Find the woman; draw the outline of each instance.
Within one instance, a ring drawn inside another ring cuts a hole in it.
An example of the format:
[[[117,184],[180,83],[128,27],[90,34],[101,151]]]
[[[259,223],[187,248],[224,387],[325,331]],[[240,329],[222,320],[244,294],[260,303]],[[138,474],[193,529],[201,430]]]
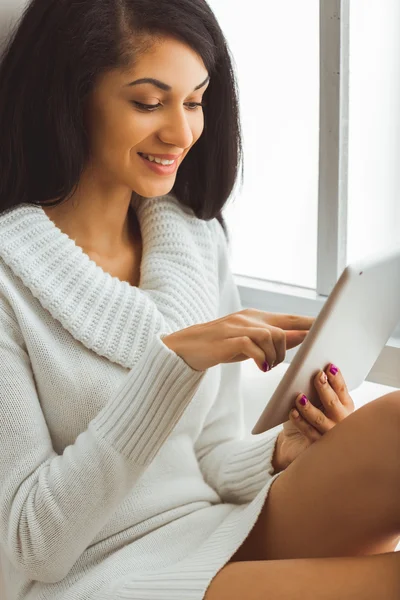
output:
[[[400,531],[399,486],[400,391],[380,398],[356,412],[339,369],[324,365],[327,382],[316,384],[324,410],[316,409],[300,395],[285,427],[244,438],[240,390],[240,362],[251,357],[263,371],[284,359],[286,349],[301,344],[314,319],[242,309],[231,271],[221,211],[233,188],[241,155],[236,87],[228,49],[215,17],[204,0],[34,0],[26,9],[4,53],[0,68],[0,272],[0,549],[8,598],[15,600],[164,599],[355,598],[399,598],[400,555],[394,552]]]

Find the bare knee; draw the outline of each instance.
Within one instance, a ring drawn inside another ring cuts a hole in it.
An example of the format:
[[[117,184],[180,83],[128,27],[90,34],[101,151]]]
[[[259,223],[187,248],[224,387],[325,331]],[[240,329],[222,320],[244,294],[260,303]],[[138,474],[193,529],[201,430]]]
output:
[[[326,436],[328,443],[328,435],[332,435],[332,442],[335,436],[334,445],[344,449],[345,461],[355,469],[365,481],[373,482],[385,493],[392,495],[400,502],[400,391],[396,391],[378,398],[370,402],[356,411],[330,432]]]
[[[392,450],[399,455],[400,449],[400,390],[399,390],[380,397],[370,402],[359,411],[366,419],[371,420],[371,424],[374,429],[377,437],[384,436]]]
[[[399,520],[397,534],[400,530],[400,512],[397,507],[400,500],[400,391],[396,391],[378,398],[360,409],[354,414],[355,420],[358,412],[358,425],[359,423],[357,445],[365,449],[368,465],[371,469],[371,477],[385,494],[397,504],[394,508]]]

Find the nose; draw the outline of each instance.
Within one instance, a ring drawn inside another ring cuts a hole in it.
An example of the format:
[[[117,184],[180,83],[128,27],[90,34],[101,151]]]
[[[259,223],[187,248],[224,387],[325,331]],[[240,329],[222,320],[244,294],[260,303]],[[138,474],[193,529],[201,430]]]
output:
[[[188,115],[183,106],[182,109],[178,109],[173,111],[169,111],[165,115],[165,121],[159,132],[159,138],[166,144],[185,149],[191,146],[194,138],[192,129]]]

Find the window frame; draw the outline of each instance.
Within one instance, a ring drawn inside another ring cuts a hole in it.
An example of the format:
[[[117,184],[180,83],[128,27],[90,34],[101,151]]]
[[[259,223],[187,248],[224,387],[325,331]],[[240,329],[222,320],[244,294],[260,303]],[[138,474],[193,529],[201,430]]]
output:
[[[317,316],[334,286],[347,264],[348,153],[349,131],[349,46],[350,0],[320,0],[320,103],[318,208],[317,275],[316,289],[302,287],[235,274],[234,278],[239,290],[242,306],[283,313]],[[400,327],[399,323],[365,380],[394,387],[400,387]],[[285,362],[290,362],[298,349],[287,350]]]

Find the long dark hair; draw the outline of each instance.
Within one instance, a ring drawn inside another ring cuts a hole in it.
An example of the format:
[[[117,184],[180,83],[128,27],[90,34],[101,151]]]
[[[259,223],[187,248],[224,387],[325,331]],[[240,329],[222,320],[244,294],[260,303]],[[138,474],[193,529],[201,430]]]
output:
[[[210,84],[204,95],[204,131],[179,168],[172,191],[181,204],[191,208],[197,217],[207,221],[217,216],[227,235],[226,226],[221,212],[236,183],[240,164],[242,165],[241,178],[243,183],[243,161],[238,92],[230,51],[216,18],[205,0],[31,0],[16,23],[0,59],[0,212],[23,203],[55,206],[67,199],[75,190],[89,155],[89,143],[84,125],[84,102],[100,75],[108,70],[131,66],[152,37],[169,35],[187,44],[201,57],[211,77]]]

